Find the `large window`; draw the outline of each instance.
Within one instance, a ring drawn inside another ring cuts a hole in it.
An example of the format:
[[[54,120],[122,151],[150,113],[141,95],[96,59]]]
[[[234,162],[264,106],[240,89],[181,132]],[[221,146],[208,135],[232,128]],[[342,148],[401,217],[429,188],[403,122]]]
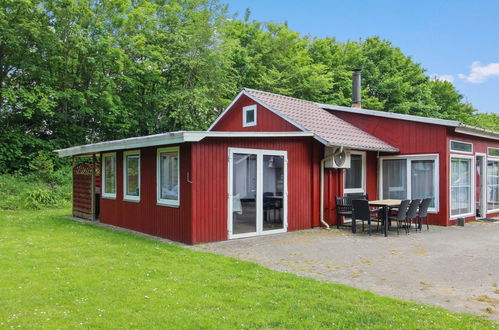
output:
[[[177,147],[158,149],[157,156],[157,201],[159,205],[175,206],[179,205],[180,188],[179,173],[179,148]]]
[[[451,216],[455,217],[462,216],[473,215],[472,208],[472,159],[464,156],[451,156],[450,182],[451,204]]]
[[[499,209],[499,160],[495,160],[489,159],[487,162],[487,210],[490,211]]]
[[[345,170],[344,179],[344,193],[365,193],[365,153],[361,152],[351,152],[351,167]]]
[[[140,151],[136,150],[137,151],[130,151],[124,152],[124,161],[123,165],[124,181],[124,200],[135,201],[140,201]]]
[[[102,179],[103,191],[102,196],[106,198],[116,198],[116,153],[108,153],[103,155],[103,164]]]
[[[380,194],[382,199],[417,199],[432,198],[429,210],[434,212],[438,211],[438,155],[412,155],[410,156],[385,157],[381,158]]]

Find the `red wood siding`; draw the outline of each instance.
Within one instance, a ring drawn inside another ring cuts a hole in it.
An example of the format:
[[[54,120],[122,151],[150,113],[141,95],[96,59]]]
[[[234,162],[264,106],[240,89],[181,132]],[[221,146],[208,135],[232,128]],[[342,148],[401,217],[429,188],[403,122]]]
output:
[[[400,149],[400,154],[439,154],[439,214],[429,214],[429,220],[431,224],[445,225],[449,225],[449,194],[448,190],[449,184],[448,170],[449,166],[448,155],[448,150],[447,127],[436,125],[402,120],[349,113],[338,111],[333,111],[335,115],[345,120],[371,134],[387,142]],[[367,163],[367,187],[370,198],[377,195],[377,160],[373,160],[372,152]]]
[[[282,118],[260,105],[250,98],[243,94],[236,102],[225,114],[214,127],[212,130],[215,131],[259,132],[280,132],[299,131],[299,129]],[[243,127],[243,107],[245,106],[257,104],[257,122],[255,126]]]
[[[180,207],[172,207],[156,205],[156,161],[157,149],[164,146],[141,148],[140,163],[141,167],[140,172],[140,202],[123,201],[123,151],[116,152],[117,160],[117,190],[116,199],[101,198],[100,222],[130,229],[169,239],[192,243],[192,233],[191,212],[192,208],[191,195],[191,187],[187,180],[187,176],[191,166],[190,144],[180,144]]]
[[[217,138],[208,138],[192,146],[192,157],[193,161],[192,174],[192,181],[193,197],[192,201],[193,215],[193,243],[222,240],[226,240],[228,236],[227,226],[228,222],[227,206],[228,182],[228,148],[245,148],[288,151],[288,231],[310,228],[319,223],[318,216],[318,194],[319,186],[317,165],[312,166],[312,159],[321,153],[320,148],[312,138],[241,138],[237,139]]]

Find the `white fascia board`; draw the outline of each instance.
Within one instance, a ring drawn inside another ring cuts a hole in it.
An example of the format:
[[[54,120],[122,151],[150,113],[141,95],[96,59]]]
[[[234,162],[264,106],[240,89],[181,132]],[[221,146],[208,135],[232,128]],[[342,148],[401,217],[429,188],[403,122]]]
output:
[[[108,141],[98,143],[79,146],[64,149],[54,150],[60,157],[64,157],[104,152],[110,151],[140,148],[154,146],[176,144],[187,142],[197,142],[207,137],[228,137],[232,138],[239,137],[311,137],[315,135],[310,132],[227,132],[219,131],[215,132],[197,131],[182,131],[178,132],[172,132],[146,136],[129,138],[120,140]]]
[[[256,102],[260,104],[275,114],[291,124],[303,131],[308,131],[307,129],[292,119],[286,116],[279,111],[270,106],[258,98],[254,96],[249,92],[245,90],[243,90],[244,95],[248,96],[250,98]]]
[[[96,153],[116,150],[138,148],[156,145],[171,144],[180,143],[184,142],[184,132],[170,132],[168,133],[164,133],[146,136],[129,138],[125,139],[101,142],[97,143],[56,150],[54,152],[58,153],[59,157],[64,157],[76,155]]]
[[[244,89],[243,88],[233,100],[225,109],[216,119],[210,126],[207,131],[211,131],[220,120],[239,99],[244,93]]]
[[[499,132],[485,129],[477,127],[471,126],[465,124],[461,124],[460,126],[455,128],[455,132],[457,133],[486,138],[490,139],[499,140]]]
[[[211,131],[219,121],[232,107],[239,99],[243,95],[245,95],[257,103],[261,105],[278,116],[290,123],[299,129],[303,131],[308,131],[307,129],[298,123],[270,106],[244,89],[240,91],[240,92],[223,112],[219,116],[208,129],[208,131]]]
[[[367,109],[361,108],[355,108],[340,106],[325,104],[316,103],[317,106],[327,110],[334,110],[352,113],[364,115],[368,115],[387,118],[395,119],[432,124],[453,127],[457,127],[461,125],[460,121],[449,120],[427,117],[411,115],[396,113],[374,110]]]

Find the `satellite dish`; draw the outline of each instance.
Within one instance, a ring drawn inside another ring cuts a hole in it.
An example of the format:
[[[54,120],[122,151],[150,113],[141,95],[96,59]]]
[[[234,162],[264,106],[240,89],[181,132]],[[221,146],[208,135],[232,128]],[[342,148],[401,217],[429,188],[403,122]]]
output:
[[[346,160],[346,153],[343,149],[342,151],[335,154],[334,157],[334,161],[336,164],[336,165],[340,167],[344,165]]]

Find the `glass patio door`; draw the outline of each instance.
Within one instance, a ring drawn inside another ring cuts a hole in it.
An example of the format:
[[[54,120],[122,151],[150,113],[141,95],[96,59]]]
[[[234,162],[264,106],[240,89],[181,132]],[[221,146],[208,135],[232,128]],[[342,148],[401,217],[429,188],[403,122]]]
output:
[[[286,152],[280,151],[229,148],[229,191],[228,198],[229,210],[228,224],[229,238],[239,238],[286,231],[287,225],[287,163]]]

